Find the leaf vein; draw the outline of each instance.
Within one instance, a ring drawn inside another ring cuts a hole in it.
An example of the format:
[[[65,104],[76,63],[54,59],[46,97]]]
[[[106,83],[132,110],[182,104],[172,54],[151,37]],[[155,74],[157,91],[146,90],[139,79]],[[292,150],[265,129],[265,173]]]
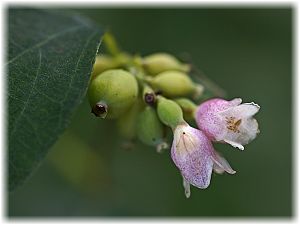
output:
[[[13,135],[16,129],[17,125],[17,124],[19,120],[22,116],[24,112],[27,107],[32,94],[35,87],[38,75],[41,67],[42,59],[42,52],[40,48],[39,51],[39,62],[37,68],[36,75],[32,85],[31,90],[30,90],[27,98],[24,104],[24,106],[17,118],[15,120],[14,125],[13,123],[12,128],[11,135]]]
[[[80,54],[76,63],[75,70],[74,68],[74,73],[72,74],[71,79],[69,83],[68,90],[67,90],[63,100],[61,103],[61,104],[65,104],[64,103],[67,98],[68,94],[69,94],[71,89],[72,89],[72,86],[74,78],[76,75],[79,64],[80,61],[86,48],[86,47],[97,32],[98,31],[94,31],[87,39],[87,41],[86,41]],[[59,119],[59,124],[61,124],[62,116],[62,111],[61,111]],[[63,107],[60,108],[63,109]]]
[[[84,26],[82,25],[78,25],[80,26],[75,26],[65,30],[63,30],[55,34],[50,35],[50,36],[36,44],[26,49],[12,59],[7,62],[6,65],[7,65],[13,62],[20,57],[28,52],[37,48],[41,47],[46,44],[50,41],[53,40],[58,37],[67,33],[77,30],[82,27]]]
[[[58,103],[59,105],[59,101],[57,100],[45,93],[40,91],[39,89],[35,88],[35,91],[39,94],[43,96],[49,100],[50,101],[54,103]]]

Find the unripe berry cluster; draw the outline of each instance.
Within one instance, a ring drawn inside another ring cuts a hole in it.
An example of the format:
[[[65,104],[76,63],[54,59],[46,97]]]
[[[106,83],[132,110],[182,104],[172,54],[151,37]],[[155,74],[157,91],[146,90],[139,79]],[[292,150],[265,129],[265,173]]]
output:
[[[182,62],[172,55],[165,53],[156,53],[143,57],[137,55],[133,56],[120,51],[113,51],[113,54],[103,54],[97,55],[92,74],[88,94],[90,104],[94,115],[98,117],[110,119],[117,119],[121,133],[127,138],[132,139],[136,137],[145,144],[156,147],[159,152],[164,148],[168,147],[166,141],[167,127],[159,118],[157,112],[157,100],[163,96],[172,99],[177,106],[182,108],[185,119],[190,120],[194,119],[194,114],[196,106],[191,99],[201,96],[204,88],[201,84],[194,82],[188,74],[190,71],[190,65]],[[104,42],[110,44],[114,41],[111,35],[105,36]],[[113,43],[114,49],[116,49],[116,43]]]

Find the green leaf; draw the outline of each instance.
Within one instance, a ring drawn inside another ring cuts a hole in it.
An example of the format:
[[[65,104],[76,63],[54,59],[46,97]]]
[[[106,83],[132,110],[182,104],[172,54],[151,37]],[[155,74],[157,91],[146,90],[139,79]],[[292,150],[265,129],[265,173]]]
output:
[[[38,165],[45,156],[47,152],[67,126],[74,111],[85,96],[90,75],[102,34],[101,29],[85,19],[74,15],[66,15],[53,11],[33,9],[11,8],[8,14],[8,48],[8,56],[6,66],[8,78],[8,110],[9,178],[9,190],[12,190],[24,181]]]

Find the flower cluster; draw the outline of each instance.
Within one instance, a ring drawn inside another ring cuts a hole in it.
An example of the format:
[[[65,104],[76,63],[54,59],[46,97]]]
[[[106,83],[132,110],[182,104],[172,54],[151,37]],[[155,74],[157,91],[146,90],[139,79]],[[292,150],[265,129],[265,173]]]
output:
[[[169,147],[167,136],[168,126],[173,133],[173,138],[171,146],[171,158],[182,174],[186,197],[190,197],[190,184],[203,190],[209,186],[213,172],[220,174],[226,172],[230,174],[236,173],[229,164],[213,147],[213,142],[226,143],[243,150],[245,145],[252,141],[259,132],[258,123],[253,117],[261,108],[255,103],[242,103],[242,99],[238,98],[228,101],[220,98],[204,98],[203,92],[213,97],[213,91],[204,85],[193,80],[189,75],[191,71],[191,66],[180,61],[173,56],[165,53],[158,53],[143,57],[130,55],[119,50],[112,36],[108,34],[103,38],[111,54],[97,56],[92,75],[88,93],[92,111],[96,116],[103,118],[116,119],[121,133],[129,139],[137,138],[146,145],[155,146],[158,152]],[[198,129],[189,126],[194,121]]]
[[[195,119],[199,129],[192,128],[183,118],[180,107],[175,106],[176,103],[163,97],[159,97],[158,104],[158,114],[161,121],[172,128],[174,136],[171,151],[171,156],[175,164],[179,169],[183,177],[186,196],[190,197],[190,184],[196,187],[203,189],[208,187],[211,179],[211,175],[213,171],[220,174],[226,172],[234,175],[236,171],[231,168],[229,164],[213,147],[212,142],[216,142],[227,143],[242,150],[244,149],[243,145],[247,144],[254,139],[259,131],[257,122],[252,116],[259,111],[259,105],[252,103],[243,103],[239,98],[228,101],[218,98],[208,100],[199,105],[195,110]]]

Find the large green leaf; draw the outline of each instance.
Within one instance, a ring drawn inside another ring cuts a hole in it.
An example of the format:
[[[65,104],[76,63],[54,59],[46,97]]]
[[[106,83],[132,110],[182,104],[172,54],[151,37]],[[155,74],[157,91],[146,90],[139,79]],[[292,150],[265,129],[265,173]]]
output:
[[[9,191],[13,189],[24,181],[31,173],[45,156],[47,151],[66,127],[74,111],[85,95],[90,75],[102,33],[100,29],[89,21],[74,15],[65,15],[52,11],[33,9],[10,8],[8,15],[8,53],[6,66],[7,70],[8,92],[7,91],[8,109],[9,179]]]

